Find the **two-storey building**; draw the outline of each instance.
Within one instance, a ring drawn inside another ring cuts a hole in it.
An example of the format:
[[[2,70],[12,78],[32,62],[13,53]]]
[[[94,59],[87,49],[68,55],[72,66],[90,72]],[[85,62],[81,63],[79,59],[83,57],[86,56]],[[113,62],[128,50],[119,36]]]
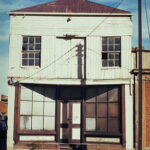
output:
[[[62,149],[66,146],[66,143],[71,144],[72,148],[77,149],[83,148],[92,150],[109,149],[114,150],[133,149],[133,112],[132,89],[132,77],[130,73],[132,69],[131,43],[132,31],[132,14],[129,12],[95,3],[87,0],[58,0],[52,2],[10,12],[10,35],[9,80],[10,78],[9,95],[8,139],[7,142],[8,150],[15,149]]]

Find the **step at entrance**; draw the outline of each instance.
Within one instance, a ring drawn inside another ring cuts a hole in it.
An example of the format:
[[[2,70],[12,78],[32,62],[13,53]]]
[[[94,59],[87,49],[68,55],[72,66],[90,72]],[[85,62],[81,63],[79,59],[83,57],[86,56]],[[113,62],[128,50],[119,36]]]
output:
[[[60,150],[72,150],[72,148],[68,145],[70,144],[61,144],[60,146]]]

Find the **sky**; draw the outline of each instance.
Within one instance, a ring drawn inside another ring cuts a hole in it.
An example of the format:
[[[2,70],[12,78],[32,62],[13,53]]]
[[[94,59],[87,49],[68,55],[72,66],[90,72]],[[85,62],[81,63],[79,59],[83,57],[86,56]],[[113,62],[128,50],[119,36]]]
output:
[[[7,80],[8,74],[8,65],[9,47],[9,17],[8,13],[9,11],[19,9],[28,7],[52,1],[53,0],[0,0],[0,94],[3,94],[8,95],[8,84],[7,86],[8,78]],[[122,1],[121,5],[117,8],[129,11],[133,13],[133,31],[132,46],[134,47],[138,45],[138,16],[137,18],[138,10],[137,6],[138,4],[138,0],[89,0],[91,1],[109,6],[114,7],[115,7]],[[150,38],[148,32],[148,28],[146,20],[146,14],[144,2],[146,1],[147,3],[147,11],[150,15],[150,5],[150,0],[143,0],[142,9],[142,16],[143,22],[142,20],[143,32],[143,45],[145,49],[150,50]],[[148,14],[149,24],[150,24],[150,16]]]

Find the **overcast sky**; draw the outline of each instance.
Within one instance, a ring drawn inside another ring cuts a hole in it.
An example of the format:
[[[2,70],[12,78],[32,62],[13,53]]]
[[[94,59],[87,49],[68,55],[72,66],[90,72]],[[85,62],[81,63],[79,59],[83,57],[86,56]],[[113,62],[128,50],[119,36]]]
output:
[[[9,11],[27,7],[44,3],[52,1],[53,0],[0,0],[0,94],[6,94],[6,96],[8,91],[7,86],[8,66],[9,44],[9,17],[8,13]],[[123,1],[121,5],[120,4],[119,9],[121,9],[129,11],[133,13],[133,24],[134,30],[133,35],[132,46],[136,46],[138,45],[137,40],[138,42],[137,34],[138,36],[137,27],[137,4],[138,0],[123,0]],[[150,50],[150,40],[149,38],[147,25],[145,12],[144,1],[144,0],[143,1],[143,6],[142,4],[143,12],[143,45],[145,49]],[[91,0],[91,1],[114,7],[116,7],[122,0]],[[150,0],[147,0],[148,16],[149,22],[150,20]]]

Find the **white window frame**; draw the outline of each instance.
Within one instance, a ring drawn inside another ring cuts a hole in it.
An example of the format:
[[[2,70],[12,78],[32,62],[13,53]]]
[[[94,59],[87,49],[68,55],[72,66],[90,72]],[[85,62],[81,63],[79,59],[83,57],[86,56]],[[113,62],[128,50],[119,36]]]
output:
[[[41,36],[23,36],[22,39],[22,53],[21,60],[22,58],[21,65],[23,67],[40,67],[41,59]]]
[[[102,67],[106,68],[111,67],[111,68],[114,67],[121,67],[121,37],[119,36],[106,36],[102,37]],[[116,42],[117,38],[119,41],[120,42]],[[105,40],[107,41],[104,41]]]

